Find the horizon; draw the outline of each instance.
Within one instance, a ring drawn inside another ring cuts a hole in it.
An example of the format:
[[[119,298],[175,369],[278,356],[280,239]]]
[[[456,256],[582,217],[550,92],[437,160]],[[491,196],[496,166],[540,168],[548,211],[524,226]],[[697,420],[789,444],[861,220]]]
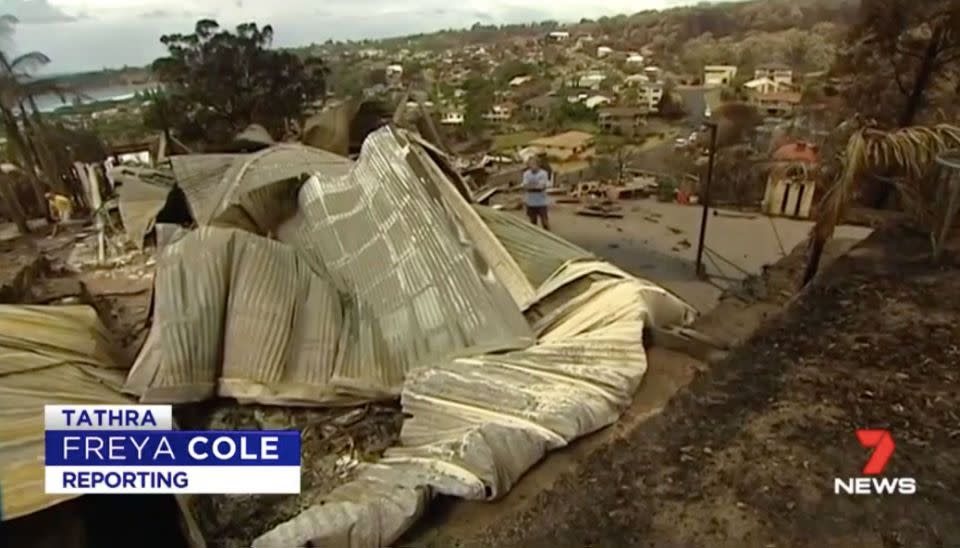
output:
[[[275,31],[274,47],[293,48],[325,43],[328,39],[338,42],[387,39],[452,30],[464,30],[477,23],[487,25],[528,24],[552,20],[565,24],[607,16],[628,15],[647,10],[664,10],[698,4],[697,0],[616,0],[584,9],[572,0],[561,0],[546,8],[532,7],[509,0],[476,0],[453,10],[437,0],[419,0],[398,11],[379,0],[365,0],[360,3],[334,2],[319,8],[305,0],[286,0],[284,10],[275,10],[271,4],[246,0],[191,0],[172,11],[158,0],[0,0],[0,13],[15,15],[20,21],[4,50],[16,53],[40,51],[51,57],[51,62],[37,72],[45,76],[60,76],[125,68],[144,68],[166,53],[159,39],[163,34],[192,32],[196,20],[210,17],[227,29],[247,21],[272,25]],[[718,0],[710,3],[732,3],[744,0]]]

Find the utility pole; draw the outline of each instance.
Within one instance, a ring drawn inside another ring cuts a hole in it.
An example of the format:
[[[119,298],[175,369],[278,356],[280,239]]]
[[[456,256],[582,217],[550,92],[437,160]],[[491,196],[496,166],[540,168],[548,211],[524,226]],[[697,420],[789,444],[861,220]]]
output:
[[[703,264],[702,259],[705,243],[706,227],[708,219],[708,214],[710,202],[710,192],[713,174],[717,140],[717,123],[712,121],[708,121],[704,123],[710,130],[710,146],[707,175],[704,187],[700,197],[702,205],[702,213],[698,245],[696,259],[696,276],[703,278],[707,278],[706,271]]]

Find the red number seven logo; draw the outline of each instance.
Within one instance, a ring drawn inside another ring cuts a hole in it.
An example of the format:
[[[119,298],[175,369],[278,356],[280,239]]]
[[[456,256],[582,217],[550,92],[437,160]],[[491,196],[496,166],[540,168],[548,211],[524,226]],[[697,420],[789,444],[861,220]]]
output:
[[[895,449],[895,443],[889,431],[885,430],[879,430],[861,429],[856,431],[858,439],[862,446],[866,448],[875,448],[863,468],[863,474],[868,475],[877,475],[882,473],[886,466]]]

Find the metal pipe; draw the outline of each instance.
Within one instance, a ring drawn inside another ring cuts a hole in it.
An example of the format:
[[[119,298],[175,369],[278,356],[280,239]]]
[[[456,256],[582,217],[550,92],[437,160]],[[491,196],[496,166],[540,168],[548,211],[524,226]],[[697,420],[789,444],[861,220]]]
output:
[[[708,219],[708,215],[710,200],[710,192],[713,174],[717,137],[717,123],[710,121],[704,124],[710,128],[710,151],[709,155],[707,175],[702,194],[700,197],[702,204],[702,213],[698,245],[696,259],[696,275],[702,278],[706,278],[706,272],[702,260],[705,242],[706,227]]]

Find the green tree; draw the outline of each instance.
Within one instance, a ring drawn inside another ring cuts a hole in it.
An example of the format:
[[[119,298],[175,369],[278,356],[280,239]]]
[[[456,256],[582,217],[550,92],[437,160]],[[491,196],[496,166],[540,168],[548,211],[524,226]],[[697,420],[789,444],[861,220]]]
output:
[[[493,87],[489,81],[481,77],[474,76],[465,80],[463,88],[465,90],[464,101],[464,126],[467,131],[472,133],[483,130],[486,126],[486,120],[482,117],[491,110],[494,100]]]
[[[151,67],[166,89],[173,120],[177,121],[176,130],[181,139],[216,146],[230,142],[239,131],[254,123],[264,126],[275,138],[281,139],[290,121],[300,121],[308,104],[325,97],[328,70],[321,59],[314,57],[303,59],[291,52],[271,49],[273,29],[269,24],[261,28],[255,23],[240,24],[233,32],[222,30],[216,20],[204,19],[197,22],[193,34],[166,34],[160,38],[169,54],[155,61]]]
[[[500,65],[497,68],[494,76],[497,81],[504,85],[514,78],[520,76],[533,75],[537,69],[533,65],[520,60],[514,59]]]

